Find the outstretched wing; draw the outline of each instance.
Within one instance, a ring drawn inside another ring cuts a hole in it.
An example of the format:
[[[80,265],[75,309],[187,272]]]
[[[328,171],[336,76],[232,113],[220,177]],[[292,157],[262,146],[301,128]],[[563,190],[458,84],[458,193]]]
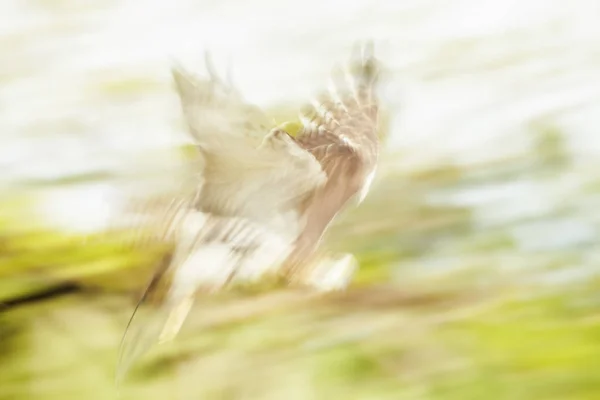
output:
[[[332,86],[328,92],[320,95],[318,99],[302,109],[301,119],[303,123],[303,128],[296,139],[299,144],[314,155],[324,168],[326,172],[336,170],[335,162],[343,161],[350,150],[368,161],[373,160],[378,148],[377,130],[378,108],[378,103],[375,93],[375,87],[378,76],[378,63],[374,57],[372,44],[369,43],[361,47],[355,46],[350,62],[344,70],[334,69],[332,76]]]
[[[174,176],[175,180],[180,179],[179,189],[150,196],[126,194],[127,212],[139,217],[138,227],[132,226],[139,234],[134,244],[143,243],[150,233],[141,227],[150,225],[157,234],[149,236],[160,239],[178,221],[177,217],[192,209],[216,215],[247,218],[258,223],[265,223],[282,232],[288,229],[295,217],[291,214],[306,197],[324,182],[325,176],[320,165],[311,153],[304,150],[285,133],[277,129],[269,131],[266,116],[257,107],[245,102],[233,85],[227,83],[217,76],[207,53],[205,62],[210,77],[202,80],[179,67],[173,68],[173,76],[189,132],[196,145],[196,161],[188,165],[192,171],[183,178]]]
[[[309,106],[303,109],[301,118],[304,127],[296,139],[298,144],[312,154],[318,161],[327,177],[326,184],[319,188],[305,210],[306,224],[289,261],[292,270],[308,255],[313,252],[326,228],[335,216],[351,198],[360,193],[361,201],[375,171],[379,146],[377,134],[378,102],[374,91],[378,76],[378,63],[374,57],[372,43],[361,46],[356,46],[345,71],[335,70],[332,77],[333,85],[329,92],[323,94]]]
[[[247,140],[257,146],[272,126],[267,117],[260,108],[245,101],[239,92],[233,85],[230,78],[227,82],[217,75],[208,52],[205,52],[205,61],[208,78],[201,78],[187,71],[182,66],[176,66],[172,69],[172,73],[176,89],[180,99],[189,132],[198,145],[211,149],[217,149],[230,146],[232,139]]]
[[[325,176],[320,165],[312,154],[301,147],[283,131],[269,128],[265,114],[257,107],[246,103],[232,84],[224,82],[215,72],[208,54],[205,63],[211,79],[200,79],[178,67],[172,71],[190,133],[206,163],[203,173],[204,187],[197,205],[200,210],[216,215],[247,218],[258,223],[266,224],[284,234],[297,217],[291,215],[304,200],[318,187],[323,184]],[[288,216],[287,221],[282,220],[283,215]]]

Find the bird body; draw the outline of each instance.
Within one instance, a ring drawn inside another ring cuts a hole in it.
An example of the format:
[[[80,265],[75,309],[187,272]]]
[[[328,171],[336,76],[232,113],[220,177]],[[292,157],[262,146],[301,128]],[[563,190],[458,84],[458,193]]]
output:
[[[267,117],[256,107],[245,102],[232,84],[224,82],[214,71],[208,55],[206,61],[210,79],[200,79],[178,66],[173,69],[173,77],[189,132],[201,161],[202,170],[193,174],[187,189],[178,194],[158,213],[160,237],[175,242],[175,250],[170,262],[157,271],[131,320],[122,345],[121,372],[153,342],[167,340],[177,333],[198,290],[216,291],[233,282],[258,280],[269,274],[279,274],[291,282],[322,288],[343,287],[356,264],[349,254],[338,259],[317,257],[316,252],[322,236],[335,217],[353,199],[363,201],[375,173],[379,150],[377,126],[378,104],[375,93],[378,71],[371,44],[354,49],[345,80],[338,70],[333,72],[333,88],[301,110],[302,129],[294,138],[278,126],[269,130]],[[139,319],[136,336],[132,332],[135,318]]]

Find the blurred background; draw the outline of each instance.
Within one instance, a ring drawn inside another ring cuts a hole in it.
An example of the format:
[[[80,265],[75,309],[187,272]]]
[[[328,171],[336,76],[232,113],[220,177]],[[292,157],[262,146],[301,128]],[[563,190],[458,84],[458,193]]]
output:
[[[600,223],[600,133],[600,2],[593,0],[444,0],[274,2],[270,1],[2,0],[0,12],[0,400],[99,399],[231,399],[600,399],[600,249],[596,241]],[[220,71],[231,66],[235,82],[247,99],[271,112],[277,122],[295,117],[295,108],[320,89],[334,63],[344,59],[354,39],[373,38],[386,71],[382,94],[388,138],[378,177],[363,207],[343,213],[327,235],[325,246],[354,253],[362,265],[348,292],[318,297],[283,290],[226,293],[200,301],[176,342],[156,348],[133,372],[117,394],[113,380],[119,342],[129,318],[155,264],[165,250],[133,251],[105,233],[109,205],[120,184],[141,176],[169,180],[169,171],[180,162],[184,131],[178,100],[171,85],[170,66],[178,60],[201,71],[203,50],[210,50]]]

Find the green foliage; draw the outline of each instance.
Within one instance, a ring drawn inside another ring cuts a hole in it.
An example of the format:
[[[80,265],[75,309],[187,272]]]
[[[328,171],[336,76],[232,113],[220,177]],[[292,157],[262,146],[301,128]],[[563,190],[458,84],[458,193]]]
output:
[[[416,172],[390,175],[377,185],[362,207],[344,214],[329,233],[324,247],[335,252],[353,252],[361,266],[348,292],[318,297],[302,293],[292,296],[275,281],[256,286],[244,286],[218,296],[198,299],[195,310],[176,342],[157,347],[132,373],[121,393],[124,399],[174,398],[180,393],[190,398],[345,399],[597,399],[600,393],[600,322],[597,312],[600,301],[600,280],[597,275],[551,286],[539,279],[550,273],[567,272],[587,260],[578,249],[537,255],[521,252],[508,227],[474,230],[471,209],[430,205],[425,197],[428,188],[456,189],[472,172],[448,164]],[[169,248],[147,248],[142,251],[123,246],[131,232],[100,233],[85,237],[55,232],[31,217],[33,204],[27,193],[3,197],[0,206],[0,302],[6,302],[70,282],[93,290],[11,307],[0,308],[0,399],[115,399],[113,375],[119,341],[137,297],[121,293],[139,293],[155,265]],[[196,154],[190,146],[181,151],[191,157]],[[589,187],[576,195],[596,195]],[[492,174],[506,165],[487,166]],[[294,134],[294,121],[284,127]],[[458,268],[435,269],[450,264]]]

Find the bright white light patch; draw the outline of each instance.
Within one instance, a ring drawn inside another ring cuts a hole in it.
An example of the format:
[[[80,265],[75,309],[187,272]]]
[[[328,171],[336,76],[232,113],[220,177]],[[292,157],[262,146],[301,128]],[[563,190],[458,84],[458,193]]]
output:
[[[110,214],[110,205],[114,195],[113,189],[107,184],[94,184],[69,188],[58,188],[42,194],[38,200],[37,211],[45,223],[62,230],[79,233],[92,233],[107,228]]]

